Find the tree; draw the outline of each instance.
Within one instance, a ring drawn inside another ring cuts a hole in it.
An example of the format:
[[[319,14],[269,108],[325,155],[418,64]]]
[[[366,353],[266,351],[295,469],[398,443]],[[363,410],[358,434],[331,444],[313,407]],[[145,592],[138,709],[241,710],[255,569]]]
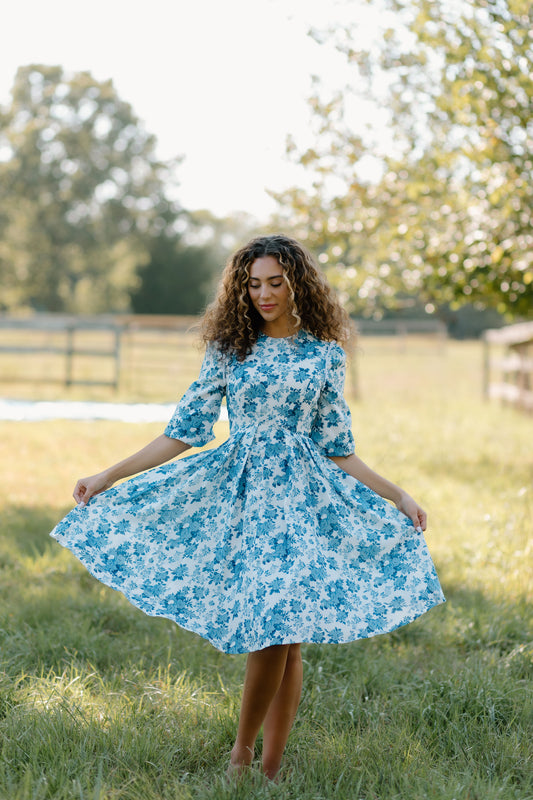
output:
[[[186,245],[178,235],[171,236],[161,235],[152,241],[149,260],[138,272],[139,286],[131,294],[132,310],[137,313],[168,314],[200,314],[211,297],[218,265],[214,258],[214,251],[207,245],[202,246]]]
[[[154,156],[155,138],[144,130],[129,104],[119,98],[111,81],[98,82],[86,72],[66,76],[60,66],[29,65],[18,69],[9,106],[0,111],[0,276],[2,284],[0,307],[11,308],[23,305],[42,310],[95,312],[127,309],[131,290],[138,284],[137,269],[150,258],[146,242],[174,223],[177,211],[166,195],[175,163],[164,164]]]
[[[318,90],[311,99],[317,125],[317,145],[302,152],[290,144],[299,160],[316,174],[312,193],[294,189],[277,197],[299,232],[317,249],[332,278],[354,310],[374,311],[382,303],[392,305],[402,297],[414,296],[430,305],[475,303],[477,307],[494,307],[509,314],[532,314],[533,286],[533,8],[527,0],[382,0],[385,26],[380,39],[369,49],[357,45],[355,27],[330,33],[355,69],[354,86],[366,82],[368,96],[377,97],[387,111],[391,135],[386,142],[368,142],[363,134],[355,136],[347,119],[348,93],[323,101]],[[361,179],[361,164],[370,155],[382,165],[378,179]]]

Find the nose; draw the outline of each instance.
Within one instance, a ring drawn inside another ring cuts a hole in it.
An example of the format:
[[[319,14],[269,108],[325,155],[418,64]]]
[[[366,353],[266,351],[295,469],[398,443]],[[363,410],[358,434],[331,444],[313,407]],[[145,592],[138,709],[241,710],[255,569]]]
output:
[[[270,294],[270,287],[268,284],[264,284],[261,286],[260,293],[260,299],[262,300],[268,298]]]

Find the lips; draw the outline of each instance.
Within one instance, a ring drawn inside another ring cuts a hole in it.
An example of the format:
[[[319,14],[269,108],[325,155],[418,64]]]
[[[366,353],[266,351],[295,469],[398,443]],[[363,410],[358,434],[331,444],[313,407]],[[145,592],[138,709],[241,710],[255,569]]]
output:
[[[260,307],[262,311],[269,311],[275,308],[275,304],[270,304],[268,305],[261,305]]]

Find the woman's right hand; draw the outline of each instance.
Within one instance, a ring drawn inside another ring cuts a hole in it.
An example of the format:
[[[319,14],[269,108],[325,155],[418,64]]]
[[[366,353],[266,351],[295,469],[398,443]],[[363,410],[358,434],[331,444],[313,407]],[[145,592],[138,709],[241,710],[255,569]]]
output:
[[[85,506],[93,496],[111,487],[113,482],[105,471],[79,480],[74,488],[73,496],[79,506]]]

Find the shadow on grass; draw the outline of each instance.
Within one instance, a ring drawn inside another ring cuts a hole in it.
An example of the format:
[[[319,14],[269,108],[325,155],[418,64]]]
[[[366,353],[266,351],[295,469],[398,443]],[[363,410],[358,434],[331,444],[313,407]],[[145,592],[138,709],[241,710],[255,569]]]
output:
[[[0,541],[0,558],[8,552],[16,557],[42,555],[49,546],[50,540],[48,534],[61,518],[68,512],[71,508],[59,509],[53,507],[3,506],[1,514]]]
[[[115,711],[107,712],[103,704],[94,703],[95,708],[84,708],[68,697],[59,697],[57,705],[41,706],[37,703],[17,701],[2,727],[3,744],[0,748],[0,790],[10,789],[9,796],[69,799],[73,797],[121,797],[133,800],[185,796],[179,792],[180,785],[192,775],[199,781],[224,772],[231,740],[223,714],[214,715],[206,709],[165,708],[154,714],[132,707],[119,714]],[[46,791],[38,792],[44,783]]]

